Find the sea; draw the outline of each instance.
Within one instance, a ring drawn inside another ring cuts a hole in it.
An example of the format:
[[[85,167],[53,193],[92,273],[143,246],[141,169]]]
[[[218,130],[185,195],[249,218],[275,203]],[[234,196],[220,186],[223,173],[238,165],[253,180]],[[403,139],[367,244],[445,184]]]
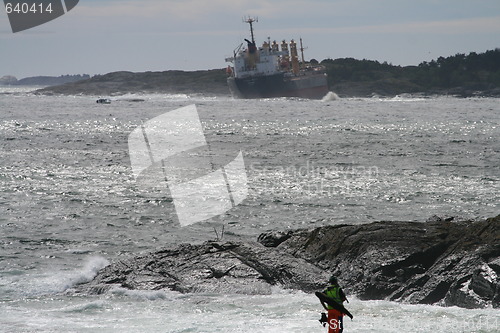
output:
[[[35,87],[0,87],[0,333],[138,332],[195,333],[230,332],[275,333],[284,332],[308,333],[327,332],[319,321],[322,308],[314,295],[276,286],[266,295],[243,295],[230,292],[183,294],[167,290],[141,291],[116,288],[103,295],[78,295],[70,292],[75,286],[91,280],[99,270],[112,262],[181,243],[195,244],[216,239],[243,241],[256,239],[260,233],[341,224],[360,224],[378,221],[425,221],[436,216],[464,221],[492,217],[500,214],[500,101],[494,98],[458,98],[450,96],[421,96],[403,95],[394,97],[340,98],[332,92],[322,100],[291,98],[245,100],[198,94],[130,94],[110,97],[111,104],[96,104],[97,96],[50,96],[35,94]],[[247,179],[247,196],[241,203],[221,214],[200,222],[181,227],[171,196],[139,186],[132,170],[128,140],[130,134],[151,119],[189,105],[195,105],[207,144],[217,165],[223,165],[242,153]],[[360,300],[349,293],[349,286],[344,286],[350,302],[346,306],[354,315],[354,320],[345,319],[344,332],[368,333],[425,332],[500,332],[500,309],[474,309]]]

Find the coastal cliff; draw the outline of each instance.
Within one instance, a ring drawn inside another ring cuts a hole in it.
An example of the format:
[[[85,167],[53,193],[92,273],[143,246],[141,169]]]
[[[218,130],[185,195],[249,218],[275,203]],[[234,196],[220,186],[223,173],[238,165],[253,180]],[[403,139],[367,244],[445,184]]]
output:
[[[143,290],[155,290],[168,289],[185,293],[204,292],[259,294],[271,293],[271,286],[314,292],[322,288],[330,275],[335,274],[349,295],[356,295],[361,299],[382,299],[420,304],[431,304],[477,308],[491,306],[500,307],[500,216],[481,221],[457,221],[435,217],[425,222],[378,222],[361,225],[341,225],[320,227],[315,229],[265,233],[260,235],[257,242],[207,242],[197,245],[186,244],[141,255],[113,263],[100,271],[91,282],[77,286],[72,292],[90,294],[106,293],[116,287]]]

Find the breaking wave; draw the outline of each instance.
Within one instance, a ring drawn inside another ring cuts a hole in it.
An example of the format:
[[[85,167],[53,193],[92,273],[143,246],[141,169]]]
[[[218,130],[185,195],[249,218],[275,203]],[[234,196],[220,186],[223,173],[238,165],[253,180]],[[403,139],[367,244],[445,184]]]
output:
[[[322,99],[321,101],[326,102],[326,101],[330,101],[339,100],[340,98],[335,92],[329,91]]]

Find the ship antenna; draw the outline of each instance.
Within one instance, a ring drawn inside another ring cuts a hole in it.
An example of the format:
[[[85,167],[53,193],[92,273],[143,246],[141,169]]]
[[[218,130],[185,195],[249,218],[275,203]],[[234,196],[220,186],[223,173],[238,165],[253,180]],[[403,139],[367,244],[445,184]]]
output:
[[[306,66],[305,65],[304,52],[304,50],[308,49],[306,48],[308,47],[304,48],[302,42],[302,38],[300,38],[300,47],[302,62],[302,67]]]
[[[251,37],[252,43],[256,44],[255,43],[253,27],[253,23],[255,22],[258,22],[258,17],[253,18],[249,16],[249,17],[243,19],[244,22],[249,24],[250,26]]]

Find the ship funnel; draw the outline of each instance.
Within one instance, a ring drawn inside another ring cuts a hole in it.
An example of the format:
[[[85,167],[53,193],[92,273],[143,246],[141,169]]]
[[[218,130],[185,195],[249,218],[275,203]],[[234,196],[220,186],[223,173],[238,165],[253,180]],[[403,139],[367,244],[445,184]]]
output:
[[[283,68],[285,70],[289,70],[290,66],[290,62],[289,53],[288,44],[284,39],[281,43],[281,49],[284,54],[281,58],[281,68]]]
[[[279,46],[277,42],[276,41],[275,39],[272,44],[272,48],[273,52],[278,52],[279,50]]]

